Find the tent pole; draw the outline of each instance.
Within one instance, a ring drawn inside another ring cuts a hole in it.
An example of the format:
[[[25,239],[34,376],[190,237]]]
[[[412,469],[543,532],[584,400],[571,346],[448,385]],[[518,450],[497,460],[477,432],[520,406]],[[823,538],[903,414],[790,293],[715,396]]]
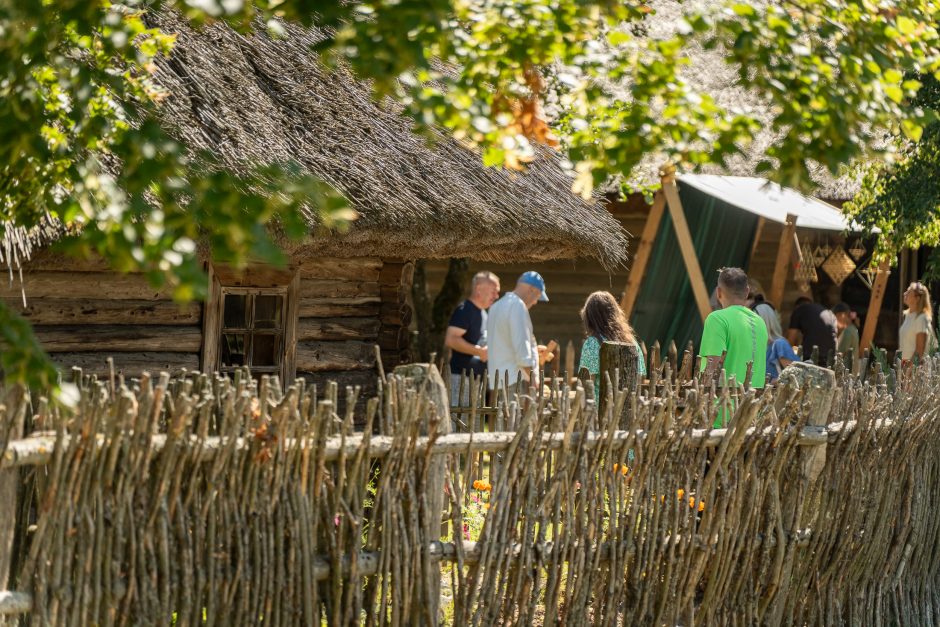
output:
[[[627,319],[631,317],[645,274],[657,233],[664,214],[665,202],[665,197],[661,189],[655,193],[654,200],[649,212],[633,262],[621,301],[621,307]]]
[[[755,230],[751,250],[748,259],[748,265],[747,269],[749,273],[753,265],[755,256],[759,247],[760,238],[762,236],[766,220],[763,216],[759,216]]]
[[[703,323],[711,311],[708,293],[694,247],[694,245],[680,199],[675,179],[675,167],[663,168],[662,187],[673,223],[698,309]]]
[[[782,306],[789,264],[795,240],[797,215],[787,214],[785,225],[779,242],[769,298],[770,302],[779,310]]]
[[[859,347],[862,352],[871,346],[874,337],[890,273],[890,265],[888,260],[884,260],[879,267],[872,288],[869,306]]]

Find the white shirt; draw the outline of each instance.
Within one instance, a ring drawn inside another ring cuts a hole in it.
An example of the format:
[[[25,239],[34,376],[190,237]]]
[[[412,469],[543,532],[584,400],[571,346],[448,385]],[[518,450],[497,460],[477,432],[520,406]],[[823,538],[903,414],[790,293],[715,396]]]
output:
[[[528,309],[520,297],[513,292],[508,292],[489,308],[487,320],[488,361],[487,368],[490,389],[495,389],[498,375],[501,388],[508,373],[509,385],[515,384],[521,372],[522,379],[528,378],[520,369],[529,367],[537,379],[532,383],[538,383],[538,349]]]
[[[911,360],[916,352],[916,344],[917,334],[924,333],[929,337],[930,330],[929,325],[929,319],[922,313],[915,313],[907,312],[904,317],[903,323],[900,329],[899,338],[899,351],[903,359]],[[930,347],[925,345],[925,352]]]

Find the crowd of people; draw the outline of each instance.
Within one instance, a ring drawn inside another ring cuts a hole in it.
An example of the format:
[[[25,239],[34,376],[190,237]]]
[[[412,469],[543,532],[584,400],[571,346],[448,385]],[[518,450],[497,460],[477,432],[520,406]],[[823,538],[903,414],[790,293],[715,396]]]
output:
[[[766,301],[760,287],[740,268],[721,269],[713,300],[714,311],[706,318],[699,351],[700,369],[723,368],[725,374],[759,389],[777,380],[782,370],[795,361],[814,359],[826,365],[837,355],[858,354],[859,338],[855,312],[843,302],[830,309],[804,296],[797,299],[785,334],[775,305]],[[445,344],[451,351],[451,404],[455,406],[467,403],[469,390],[464,390],[464,399],[459,396],[461,378],[468,373],[487,378],[488,389],[505,388],[520,394],[539,386],[542,366],[553,358],[556,344],[538,345],[529,311],[539,302],[549,302],[544,278],[536,271],[527,271],[518,277],[514,289],[499,297],[500,280],[493,272],[483,271],[473,276],[470,296],[455,309],[446,331]],[[605,290],[589,294],[580,312],[584,333],[578,369],[597,377],[600,371],[600,347],[605,340],[634,344],[639,355],[638,372],[645,376],[646,367],[637,336],[613,295]],[[937,347],[929,292],[924,284],[914,281],[904,294],[905,313],[899,333],[898,357],[904,365],[920,359]]]

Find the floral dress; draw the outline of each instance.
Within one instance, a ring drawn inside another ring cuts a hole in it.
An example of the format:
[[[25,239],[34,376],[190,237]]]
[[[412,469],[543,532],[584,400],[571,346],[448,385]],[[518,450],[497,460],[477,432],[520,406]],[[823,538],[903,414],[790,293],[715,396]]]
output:
[[[578,370],[587,369],[592,376],[598,376],[600,371],[600,349],[603,338],[599,341],[597,337],[593,336],[589,336],[582,344],[581,355]],[[634,338],[634,345],[636,348],[639,356],[638,363],[638,372],[641,377],[646,375],[646,371],[644,359],[639,345]]]

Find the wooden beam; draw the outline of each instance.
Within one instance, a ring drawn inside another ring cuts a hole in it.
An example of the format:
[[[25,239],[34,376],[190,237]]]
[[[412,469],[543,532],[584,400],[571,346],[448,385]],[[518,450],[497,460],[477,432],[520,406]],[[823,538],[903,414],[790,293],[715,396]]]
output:
[[[782,305],[790,260],[795,240],[796,226],[796,216],[788,213],[778,248],[775,266],[768,300],[776,307],[780,309]]]
[[[709,300],[709,296],[695,250],[692,238],[679,196],[674,174],[668,173],[662,177],[662,187],[673,223],[680,248],[700,315],[703,322],[712,311]]]
[[[763,233],[764,228],[766,224],[766,219],[762,216],[759,215],[753,238],[751,250],[748,259],[748,265],[747,269],[749,273],[754,264],[754,259],[759,247],[760,239]]]
[[[666,201],[664,193],[660,190],[656,194],[645,223],[641,238],[636,251],[621,302],[621,307],[628,320],[632,314],[642,283],[655,240],[664,214]]]
[[[872,286],[871,296],[859,348],[861,352],[868,349],[873,341],[890,274],[890,265],[887,259],[880,266]]]

